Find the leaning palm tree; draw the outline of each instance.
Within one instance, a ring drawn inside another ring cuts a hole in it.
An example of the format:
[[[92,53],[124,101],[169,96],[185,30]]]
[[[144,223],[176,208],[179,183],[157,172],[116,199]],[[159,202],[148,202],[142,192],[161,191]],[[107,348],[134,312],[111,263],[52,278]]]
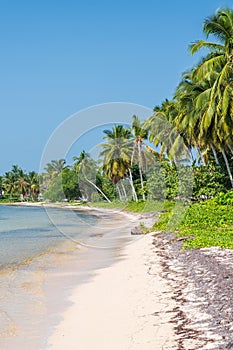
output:
[[[104,192],[95,184],[96,174],[96,164],[95,162],[86,151],[83,150],[80,154],[80,156],[78,157],[73,157],[74,162],[75,160],[74,167],[75,171],[78,173],[79,179],[79,185],[85,189],[88,197],[91,198],[91,193],[88,192],[91,192],[87,190],[87,186],[85,186],[85,183],[87,183],[93,187],[110,203],[111,203],[110,199],[106,196]]]
[[[137,195],[133,183],[132,175],[131,170],[131,157],[133,149],[132,133],[130,129],[125,127],[122,125],[114,125],[112,130],[104,130],[105,135],[104,139],[106,142],[99,145],[102,150],[99,154],[103,164],[101,168],[109,179],[111,180],[113,184],[117,186],[118,191],[120,199],[122,197],[120,188],[118,185],[122,179],[129,177],[130,184],[131,186],[133,199],[137,202]],[[125,191],[122,186],[123,194]]]

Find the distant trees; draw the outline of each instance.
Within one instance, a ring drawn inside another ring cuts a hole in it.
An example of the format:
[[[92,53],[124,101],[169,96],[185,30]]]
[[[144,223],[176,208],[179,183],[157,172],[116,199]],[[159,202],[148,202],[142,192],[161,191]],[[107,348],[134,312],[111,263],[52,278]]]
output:
[[[34,171],[27,173],[21,169],[18,165],[13,165],[12,170],[7,172],[2,176],[1,187],[5,197],[16,200],[19,199],[25,199],[36,200],[38,196],[39,192],[39,175]]]

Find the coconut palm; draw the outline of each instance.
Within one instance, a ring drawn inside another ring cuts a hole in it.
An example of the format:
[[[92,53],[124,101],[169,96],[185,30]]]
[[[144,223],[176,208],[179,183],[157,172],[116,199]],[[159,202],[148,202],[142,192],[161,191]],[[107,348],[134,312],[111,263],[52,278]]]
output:
[[[64,159],[60,159],[58,160],[53,160],[49,163],[46,165],[45,169],[48,175],[50,180],[54,179],[56,177],[61,174],[63,168],[66,162]]]
[[[95,162],[85,150],[84,150],[80,153],[80,157],[73,157],[74,162],[75,160],[74,167],[75,171],[78,173],[79,179],[79,185],[81,185],[82,189],[85,189],[85,191],[89,200],[91,199],[91,193],[92,192],[88,191],[89,186],[85,186],[86,182],[87,183],[93,187],[110,203],[111,203],[110,199],[106,196],[104,192],[95,184],[96,176],[96,164]]]
[[[102,150],[100,153],[100,158],[102,158],[102,162],[103,164],[101,168],[114,185],[118,185],[120,181],[125,178],[129,177],[130,184],[132,189],[132,193],[133,199],[137,201],[137,197],[136,192],[134,188],[131,170],[131,159],[133,148],[132,134],[130,129],[125,127],[122,125],[114,125],[112,130],[104,130],[105,135],[104,139],[106,142],[99,145]],[[117,187],[120,199],[122,197],[120,187],[118,186]],[[125,191],[122,184],[122,189],[124,194]]]
[[[146,164],[146,158],[145,154],[143,150],[143,144],[144,140],[148,138],[148,130],[143,127],[143,123],[140,120],[136,115],[133,115],[132,120],[132,131],[133,129],[135,139],[134,140],[134,145],[133,152],[131,158],[131,165],[132,167],[133,163],[136,152],[138,153],[138,163],[141,186],[142,194],[142,199],[145,200],[144,186],[143,179],[143,168]]]
[[[37,197],[39,193],[39,175],[34,171],[32,171],[28,173],[27,178],[27,182],[29,187],[30,195],[33,201],[34,200],[37,198]]]
[[[3,178],[3,186],[4,190],[6,193],[11,195],[16,194],[17,190],[17,186],[15,177],[13,173],[9,171],[7,172],[6,172]]]
[[[156,147],[160,146],[160,158],[164,157],[164,153],[166,153],[170,160],[176,161],[180,160],[184,158],[189,158],[190,154],[190,145],[187,136],[179,130],[179,126],[175,123],[175,119],[178,113],[177,105],[177,101],[171,101],[167,100],[162,103],[161,107],[155,107],[154,114],[145,121],[144,127],[148,132],[149,137],[149,141],[154,143]]]
[[[18,165],[14,165],[13,164],[11,172],[6,172],[4,177],[3,180],[3,184],[4,188],[8,194],[13,195],[20,195],[24,196],[27,195],[28,185],[27,179],[27,175]]]
[[[217,134],[217,136],[222,144],[226,142],[232,146],[232,129],[233,122],[232,118],[233,106],[233,29],[233,11],[227,8],[218,10],[216,14],[206,19],[203,26],[203,31],[207,38],[211,35],[215,38],[217,42],[212,42],[200,40],[191,45],[190,49],[193,54],[202,48],[206,48],[209,52],[201,61],[197,67],[193,70],[193,79],[201,82],[209,80],[211,82],[208,97],[205,101],[205,112],[203,113],[200,127],[200,131],[204,135],[211,132],[208,131],[215,126],[214,130]]]

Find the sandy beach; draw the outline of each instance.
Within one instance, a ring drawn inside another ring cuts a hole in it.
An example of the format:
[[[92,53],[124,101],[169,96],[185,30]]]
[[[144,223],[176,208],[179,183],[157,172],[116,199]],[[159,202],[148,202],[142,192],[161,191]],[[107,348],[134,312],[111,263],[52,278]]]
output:
[[[86,250],[82,247],[70,254],[62,254],[54,259],[53,264],[39,270],[45,272],[46,284],[38,285],[45,294],[43,324],[47,321],[46,332],[41,328],[36,327],[38,333],[37,337],[43,338],[43,346],[34,346],[35,350],[90,350],[94,349],[101,350],[161,350],[197,350],[221,350],[233,348],[232,326],[233,322],[232,290],[233,276],[233,250],[214,247],[182,251],[183,238],[177,239],[174,233],[152,233],[144,235],[130,235],[130,229],[142,222],[149,228],[155,220],[156,213],[122,213],[124,217],[117,211],[113,219],[113,211],[100,209],[96,214],[107,220],[101,221],[101,225],[106,225],[105,229],[111,231],[112,227],[118,227],[119,232],[106,237],[109,247],[103,250],[98,244],[99,237],[94,237],[95,245]],[[25,340],[31,346],[34,338],[29,336],[28,329],[35,331],[35,326],[30,320],[30,325],[20,337],[13,336],[14,346],[7,345],[4,349],[25,349]],[[101,247],[105,237],[100,238]],[[91,207],[83,210],[93,211]],[[33,316],[36,321],[37,312]],[[64,291],[68,292],[65,298]]]
[[[171,298],[173,292],[164,279],[160,277],[161,269],[153,244],[153,234],[147,234],[126,246],[118,260],[110,267],[99,270],[93,279],[75,289],[71,297],[72,305],[63,315],[63,320],[55,329],[48,341],[48,350],[61,350],[65,349],[74,350],[101,350],[123,350],[130,349],[135,350],[176,349],[175,336],[173,325],[169,322],[172,316],[171,312],[175,305]]]

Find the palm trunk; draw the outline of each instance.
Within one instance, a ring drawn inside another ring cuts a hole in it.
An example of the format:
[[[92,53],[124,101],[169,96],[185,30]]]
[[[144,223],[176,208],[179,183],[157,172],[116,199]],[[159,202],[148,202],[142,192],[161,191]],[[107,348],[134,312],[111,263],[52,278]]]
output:
[[[142,198],[144,202],[145,200],[144,188],[143,179],[142,172],[141,151],[141,141],[138,141],[138,145],[139,161],[139,171],[141,184],[142,194]]]
[[[199,148],[197,148],[197,149],[199,156],[199,160],[200,158],[204,166],[206,166],[206,162]]]
[[[118,193],[120,201],[122,201],[122,194],[118,183],[117,182],[116,186]]]
[[[123,179],[120,183],[121,183],[121,185],[123,192],[124,196],[124,200],[127,200],[127,194],[123,183]]]
[[[222,149],[221,151],[225,162],[228,174],[230,179],[231,185],[232,189],[233,187],[233,179],[229,164],[227,157],[224,150]]]
[[[136,141],[133,142],[135,142],[134,145],[132,154],[131,159],[131,166],[132,168],[135,153],[137,145]]]
[[[188,152],[191,158],[192,162],[196,161],[195,160],[192,152],[192,148],[190,147],[188,147]]]
[[[216,164],[219,165],[220,163],[219,162],[215,148],[212,143],[211,145],[211,149],[213,153],[215,160]]]
[[[102,190],[91,181],[86,178],[86,176],[84,176],[85,180],[89,183],[96,189],[98,190],[96,191],[99,191],[102,195],[108,202],[109,203],[111,203],[110,199],[106,196]]]
[[[138,201],[138,200],[137,196],[133,182],[132,174],[131,169],[129,169],[129,173],[130,183],[132,189],[132,193],[133,201],[134,199],[137,203]]]
[[[227,146],[231,152],[233,156],[233,149],[232,148],[228,143]]]

